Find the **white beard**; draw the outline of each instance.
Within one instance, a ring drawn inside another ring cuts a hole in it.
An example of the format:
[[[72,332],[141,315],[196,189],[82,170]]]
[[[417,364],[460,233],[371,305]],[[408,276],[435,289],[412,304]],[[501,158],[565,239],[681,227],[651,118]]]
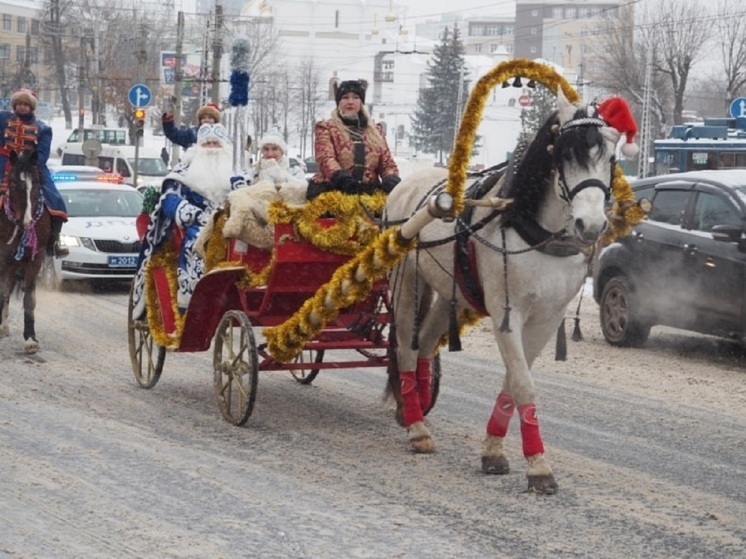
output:
[[[233,174],[233,154],[230,146],[225,146],[221,149],[213,148],[206,148],[196,145],[185,152],[185,161],[188,165],[187,169],[179,175],[178,180],[195,192],[203,196],[217,205],[222,204],[231,188],[230,178]]]

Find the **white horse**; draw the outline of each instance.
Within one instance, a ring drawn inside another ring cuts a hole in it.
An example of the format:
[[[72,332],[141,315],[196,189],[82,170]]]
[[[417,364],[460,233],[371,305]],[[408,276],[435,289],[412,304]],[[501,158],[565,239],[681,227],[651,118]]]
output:
[[[510,468],[502,444],[515,409],[520,417],[523,452],[528,462],[527,477],[530,490],[546,494],[556,493],[557,485],[545,456],[537,419],[535,387],[529,368],[558,327],[569,303],[586,278],[589,252],[607,226],[605,206],[609,198],[619,132],[598,117],[594,106],[579,108],[568,101],[559,89],[558,112],[547,121],[529,145],[518,149],[510,169],[489,176],[482,181],[481,199],[513,199],[505,211],[478,205],[469,219],[466,212],[450,223],[435,220],[419,233],[417,252],[409,254],[390,276],[396,338],[399,379],[391,383],[400,406],[401,421],[407,429],[411,448],[417,452],[433,452],[434,444],[422,412],[430,407],[431,362],[445,333],[455,330],[455,316],[462,318],[464,309],[489,315],[507,373],[488,422],[482,457],[482,472],[489,474],[507,474]],[[390,195],[385,210],[385,221],[390,225],[406,220],[446,183],[447,170],[434,169],[415,174],[400,183]]]

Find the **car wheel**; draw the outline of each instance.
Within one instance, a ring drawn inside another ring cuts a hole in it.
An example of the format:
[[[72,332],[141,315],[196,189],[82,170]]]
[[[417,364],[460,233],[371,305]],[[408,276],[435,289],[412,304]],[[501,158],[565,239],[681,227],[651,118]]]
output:
[[[634,292],[628,279],[622,276],[618,276],[609,280],[604,286],[600,300],[600,320],[602,332],[607,342],[613,345],[627,347],[641,347],[649,336],[651,325],[641,320],[637,312],[637,303]]]

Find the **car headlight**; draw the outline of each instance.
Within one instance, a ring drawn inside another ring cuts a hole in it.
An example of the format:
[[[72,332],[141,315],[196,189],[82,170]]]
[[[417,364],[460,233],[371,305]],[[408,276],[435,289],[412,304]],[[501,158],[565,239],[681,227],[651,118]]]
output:
[[[61,234],[59,240],[61,246],[69,248],[81,246],[80,239],[74,236],[67,235]]]

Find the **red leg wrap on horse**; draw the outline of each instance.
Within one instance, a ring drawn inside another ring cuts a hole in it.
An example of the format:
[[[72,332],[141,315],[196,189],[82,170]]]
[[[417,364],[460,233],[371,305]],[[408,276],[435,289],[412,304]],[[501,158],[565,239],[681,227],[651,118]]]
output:
[[[409,371],[405,372],[400,372],[401,389],[401,393],[403,401],[403,417],[404,425],[407,426],[419,421],[424,421],[418,393],[416,389],[416,380],[414,371]]]
[[[431,403],[432,385],[431,358],[417,358],[417,365],[416,375],[417,383],[417,390],[420,402],[420,407],[423,413],[429,408]]]
[[[505,437],[508,429],[509,423],[515,408],[515,404],[512,396],[502,391],[498,397],[487,425],[487,433],[490,435],[503,438]]]
[[[538,420],[536,413],[536,405],[532,403],[517,407],[521,423],[521,431],[524,457],[528,457],[543,453],[544,451],[543,443],[540,434]]]

